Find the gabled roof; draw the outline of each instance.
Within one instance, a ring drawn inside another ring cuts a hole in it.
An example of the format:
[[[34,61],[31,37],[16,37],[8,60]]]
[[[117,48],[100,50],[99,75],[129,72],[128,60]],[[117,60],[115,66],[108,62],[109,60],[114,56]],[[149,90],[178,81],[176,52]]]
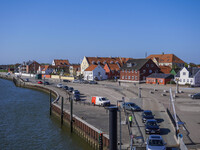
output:
[[[137,69],[137,70],[141,69],[144,65],[145,63],[146,65],[146,62],[150,59],[130,59],[132,60],[128,60],[126,63],[126,64],[123,65],[121,69]],[[130,64],[132,66],[129,67],[126,65]]]
[[[107,65],[111,71],[116,71],[114,70],[119,71],[120,70],[120,66],[117,64],[107,64]]]
[[[177,55],[171,54],[160,54],[156,55],[158,54],[154,55],[154,54],[147,57],[148,58],[153,59],[154,58],[160,63],[183,63],[185,62],[176,56]]]
[[[70,65],[68,60],[56,59],[54,59],[55,66],[69,65]]]
[[[157,73],[153,73],[146,78],[158,78],[171,79],[175,77],[171,74]]]
[[[183,67],[185,68],[186,68],[186,69],[189,73],[189,77],[191,78],[195,76],[198,71],[200,71],[200,68],[194,67],[189,68]],[[180,77],[180,72],[183,68],[177,73],[176,77]]]
[[[86,71],[92,71],[99,65],[90,65],[89,67],[84,70]]]
[[[99,64],[104,66],[107,62],[108,63],[110,64],[110,63],[114,64],[115,63],[119,63],[121,65],[125,64],[129,59],[132,59],[130,58],[116,57],[86,57],[87,60],[90,66],[92,64],[97,64],[95,65]]]
[[[171,67],[167,66],[160,66],[160,71],[165,74],[170,74],[171,70]]]

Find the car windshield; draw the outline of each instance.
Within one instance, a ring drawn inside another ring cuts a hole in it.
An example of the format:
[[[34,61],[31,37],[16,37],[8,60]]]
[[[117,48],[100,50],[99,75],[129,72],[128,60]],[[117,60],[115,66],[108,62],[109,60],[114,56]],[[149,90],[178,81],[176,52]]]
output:
[[[100,99],[103,101],[104,101],[108,100],[105,98]]]
[[[131,103],[127,104],[133,107],[137,106],[133,103]]]
[[[164,144],[162,140],[156,139],[150,139],[149,141],[149,145],[152,146],[163,146]]]
[[[156,121],[149,121],[148,120],[147,125],[152,126],[157,126],[157,125]]]
[[[151,116],[152,114],[152,112],[146,112],[145,111],[144,116]]]

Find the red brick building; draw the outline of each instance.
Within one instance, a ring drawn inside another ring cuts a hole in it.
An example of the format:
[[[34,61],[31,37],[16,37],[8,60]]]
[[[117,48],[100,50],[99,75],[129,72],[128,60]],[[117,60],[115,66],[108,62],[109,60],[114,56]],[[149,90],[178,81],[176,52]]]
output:
[[[132,59],[128,61],[122,66],[120,73],[120,81],[125,82],[146,82],[146,77],[153,73],[159,72],[159,67],[150,59]]]
[[[107,64],[109,63],[105,64],[104,69],[106,72],[107,77],[108,75],[108,79],[111,79],[120,78],[120,64],[119,63],[111,64]]]
[[[163,85],[168,84],[166,83],[170,81],[175,77],[171,74],[167,74],[159,73],[154,73],[150,75],[146,78],[146,83],[149,84],[158,84]]]

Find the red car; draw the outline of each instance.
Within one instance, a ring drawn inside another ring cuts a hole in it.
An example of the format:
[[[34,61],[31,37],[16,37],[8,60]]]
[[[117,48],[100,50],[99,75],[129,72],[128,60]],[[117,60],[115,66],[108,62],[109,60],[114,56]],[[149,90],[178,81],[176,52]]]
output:
[[[43,84],[43,82],[42,81],[38,81],[38,84]]]

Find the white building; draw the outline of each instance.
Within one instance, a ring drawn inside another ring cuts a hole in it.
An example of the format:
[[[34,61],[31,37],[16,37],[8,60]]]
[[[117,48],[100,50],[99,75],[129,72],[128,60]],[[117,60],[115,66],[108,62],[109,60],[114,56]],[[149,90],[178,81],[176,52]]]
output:
[[[181,69],[177,74],[175,78],[175,82],[177,82],[178,79],[178,83],[181,85],[189,85],[196,86],[200,86],[200,68],[187,68],[185,67]]]
[[[84,75],[84,80],[106,80],[107,78],[107,76],[105,70],[99,65],[90,65],[89,67],[85,69],[83,73]]]

